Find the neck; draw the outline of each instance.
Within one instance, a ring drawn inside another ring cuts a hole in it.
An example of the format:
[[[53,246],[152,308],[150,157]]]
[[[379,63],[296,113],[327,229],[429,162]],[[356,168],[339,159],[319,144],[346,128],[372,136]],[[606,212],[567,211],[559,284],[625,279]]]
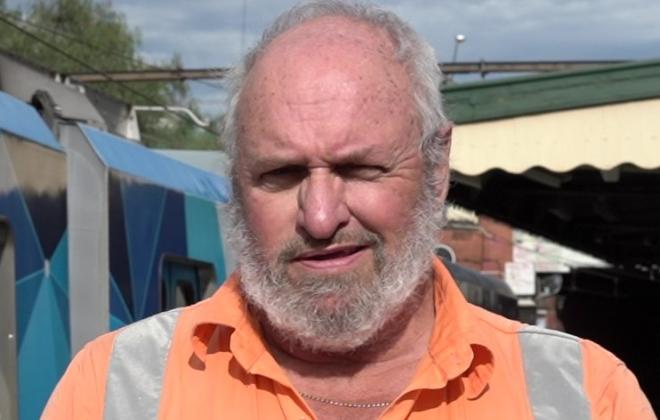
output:
[[[336,373],[355,368],[361,368],[369,364],[384,363],[404,358],[408,359],[412,358],[419,359],[427,348],[435,318],[432,280],[428,276],[419,285],[400,311],[388,321],[374,337],[364,346],[345,352],[333,352],[311,351],[278,331],[269,324],[265,317],[261,317],[264,335],[274,357],[285,369],[289,368],[307,366],[315,370],[327,368]]]

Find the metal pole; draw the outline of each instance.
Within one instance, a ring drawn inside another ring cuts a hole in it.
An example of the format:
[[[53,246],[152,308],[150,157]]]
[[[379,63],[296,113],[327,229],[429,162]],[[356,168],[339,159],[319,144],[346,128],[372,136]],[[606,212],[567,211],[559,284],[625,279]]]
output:
[[[455,36],[455,40],[453,54],[452,63],[455,63],[457,58],[458,50],[460,44],[464,42],[466,38],[463,34],[458,34]]]

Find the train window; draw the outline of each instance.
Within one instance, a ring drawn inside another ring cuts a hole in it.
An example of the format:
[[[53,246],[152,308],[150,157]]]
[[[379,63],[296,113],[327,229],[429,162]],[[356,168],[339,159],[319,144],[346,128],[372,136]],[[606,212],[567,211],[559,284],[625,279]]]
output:
[[[187,258],[178,256],[165,256],[162,261],[161,270],[161,310],[167,310],[192,304],[201,300],[209,296],[217,289],[215,271],[213,265],[207,262]]]

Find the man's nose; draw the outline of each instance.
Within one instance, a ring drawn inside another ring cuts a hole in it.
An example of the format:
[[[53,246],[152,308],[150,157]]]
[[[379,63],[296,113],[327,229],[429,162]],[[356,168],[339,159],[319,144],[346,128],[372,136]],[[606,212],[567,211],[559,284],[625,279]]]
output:
[[[345,200],[345,194],[343,180],[325,169],[311,170],[309,175],[302,183],[299,190],[297,224],[311,237],[315,239],[330,239],[338,229],[347,224],[351,216]]]

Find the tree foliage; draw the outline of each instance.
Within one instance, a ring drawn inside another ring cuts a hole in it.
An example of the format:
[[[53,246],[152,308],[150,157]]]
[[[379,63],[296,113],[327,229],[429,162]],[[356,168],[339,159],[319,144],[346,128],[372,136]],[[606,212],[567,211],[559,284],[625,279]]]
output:
[[[37,37],[76,58],[72,60],[49,46],[34,39],[0,21],[0,48],[9,51],[43,67],[64,74],[78,72],[136,70],[154,68],[146,64],[139,54],[141,39],[139,31],[128,26],[125,16],[113,10],[109,2],[98,3],[92,0],[34,0],[23,10],[9,10],[5,0],[0,0],[0,11],[3,17]],[[165,114],[139,114],[139,121],[144,143],[152,147],[185,148],[216,148],[216,140],[214,135],[195,126],[186,120]],[[180,105],[190,107],[199,112],[198,107],[190,97],[187,84],[179,82],[132,82],[124,85],[110,82],[94,84],[93,87],[121,100],[135,105]],[[181,57],[174,53],[170,59],[156,65],[162,68],[182,68]],[[139,95],[130,90],[139,91]]]

